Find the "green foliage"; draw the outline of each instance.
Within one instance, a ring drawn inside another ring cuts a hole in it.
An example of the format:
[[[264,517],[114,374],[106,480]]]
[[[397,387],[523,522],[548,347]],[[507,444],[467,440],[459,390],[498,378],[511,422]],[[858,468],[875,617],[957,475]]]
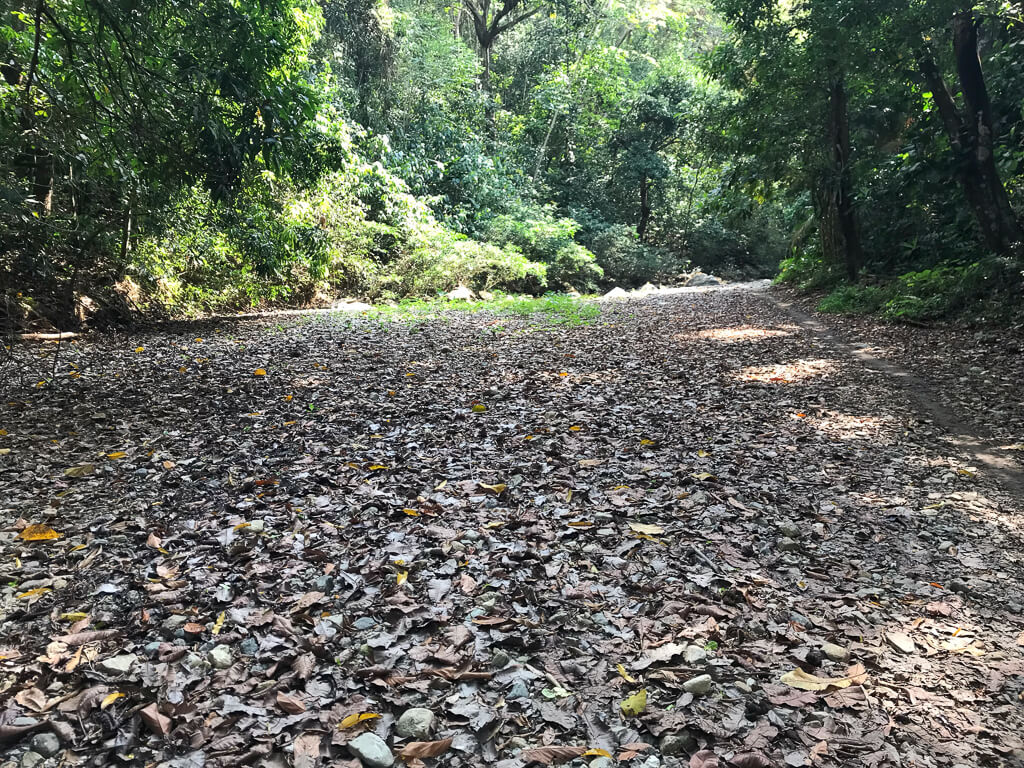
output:
[[[596,261],[594,254],[575,241],[578,224],[570,218],[558,218],[552,208],[524,208],[513,214],[503,214],[482,222],[479,226],[481,234],[487,241],[519,250],[530,260],[546,264],[548,285],[552,287],[573,288],[582,292],[594,292],[604,273]]]
[[[1020,269],[997,259],[967,264],[944,263],[932,268],[906,273],[879,285],[842,285],[823,298],[818,306],[819,311],[840,314],[878,314],[886,319],[897,322],[914,322],[934,320],[959,314],[976,315],[981,313],[1003,315],[1013,306],[1013,294],[1019,290],[1021,280]]]
[[[542,320],[545,324],[574,326],[590,324],[600,316],[600,306],[593,300],[563,294],[549,293],[536,297],[499,293],[489,301],[450,300],[441,298],[427,299],[408,299],[389,305],[379,305],[369,313],[369,317],[386,318],[402,321],[416,321],[441,318],[448,312],[486,312],[501,316],[516,316]]]

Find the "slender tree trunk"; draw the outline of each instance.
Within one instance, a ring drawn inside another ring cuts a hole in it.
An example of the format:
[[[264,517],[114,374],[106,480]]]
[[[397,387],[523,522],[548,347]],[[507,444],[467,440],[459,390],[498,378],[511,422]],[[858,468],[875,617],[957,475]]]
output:
[[[637,229],[638,238],[640,242],[645,242],[646,233],[648,228],[652,212],[649,199],[650,191],[650,181],[645,174],[641,179],[639,190],[640,192],[640,214]]]
[[[828,147],[828,166],[819,181],[816,198],[824,257],[834,263],[842,264],[850,280],[856,280],[863,263],[863,256],[852,193],[850,136],[849,132],[848,99],[843,76],[834,76],[829,84],[827,133]]]

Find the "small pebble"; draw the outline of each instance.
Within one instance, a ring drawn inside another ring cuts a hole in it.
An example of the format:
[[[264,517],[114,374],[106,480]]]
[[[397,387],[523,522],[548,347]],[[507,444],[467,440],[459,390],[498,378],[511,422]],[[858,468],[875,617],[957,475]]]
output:
[[[847,660],[849,657],[849,650],[841,646],[827,642],[822,645],[822,650],[826,657],[833,661],[839,662]]]
[[[227,669],[233,664],[233,657],[232,652],[229,646],[221,644],[214,647],[208,654],[207,659],[215,669]]]

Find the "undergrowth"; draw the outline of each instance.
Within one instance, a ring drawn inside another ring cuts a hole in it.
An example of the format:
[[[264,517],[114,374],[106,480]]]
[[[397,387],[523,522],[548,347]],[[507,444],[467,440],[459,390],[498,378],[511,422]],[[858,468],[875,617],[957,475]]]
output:
[[[943,263],[928,269],[909,272],[891,278],[876,278],[875,282],[852,284],[843,281],[839,274],[815,261],[797,257],[785,260],[776,283],[792,285],[803,292],[827,292],[817,305],[820,312],[835,314],[874,314],[893,322],[922,322],[957,316],[969,319],[1008,320],[1017,309],[1022,282],[1021,266],[1002,259],[987,259],[967,264]]]
[[[369,318],[399,322],[413,322],[444,317],[447,312],[484,312],[500,315],[541,318],[547,324],[553,325],[574,326],[589,324],[600,315],[600,307],[593,299],[552,293],[538,297],[504,294],[497,294],[492,300],[475,302],[471,301],[440,299],[409,299],[389,305],[381,305],[365,313]]]

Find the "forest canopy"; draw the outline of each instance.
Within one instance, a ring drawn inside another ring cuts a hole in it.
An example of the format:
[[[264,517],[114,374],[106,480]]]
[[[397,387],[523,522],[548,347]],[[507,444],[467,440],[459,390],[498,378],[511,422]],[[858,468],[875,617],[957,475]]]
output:
[[[7,0],[0,30],[0,269],[7,316],[46,316],[63,325],[146,312],[183,314],[277,303],[303,304],[345,294],[379,300],[435,295],[458,286],[535,294],[669,281],[697,266],[728,278],[771,277],[827,293],[823,308],[879,311],[894,319],[929,319],[981,301],[1014,307],[1024,259],[1024,13],[1019,3],[865,0],[468,0],[449,4],[418,0],[211,0],[203,3],[115,0]]]

